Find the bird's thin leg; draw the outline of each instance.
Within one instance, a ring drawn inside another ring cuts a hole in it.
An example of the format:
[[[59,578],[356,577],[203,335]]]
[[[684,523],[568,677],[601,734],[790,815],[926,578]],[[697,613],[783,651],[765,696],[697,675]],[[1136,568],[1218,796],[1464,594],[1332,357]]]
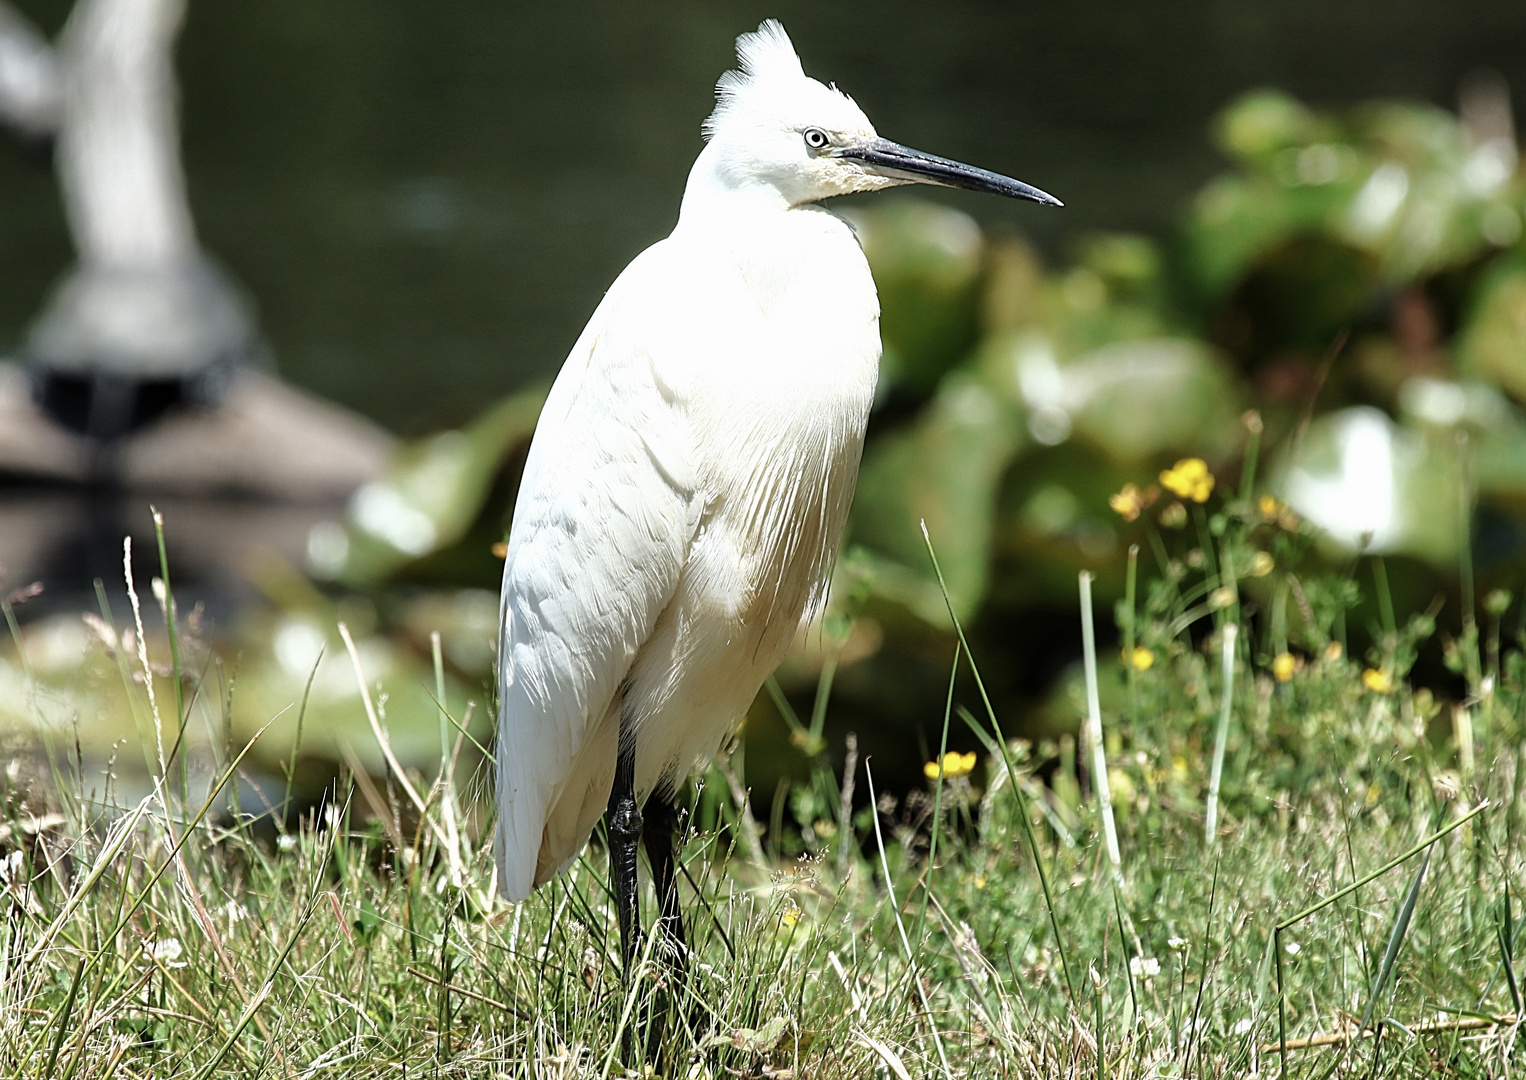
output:
[[[688,971],[688,950],[677,891],[675,838],[679,816],[671,798],[655,792],[649,797],[645,809],[646,826],[643,840],[651,870],[658,906],[656,925],[656,950],[666,971],[669,991],[655,1000],[657,1011],[647,1032],[647,1061],[671,1073],[667,1056],[673,1052],[666,1037],[670,1024],[685,1022],[676,1018],[684,1015],[682,1002],[686,994]],[[697,1013],[691,1011],[687,1022],[691,1030],[697,1030]]]
[[[661,953],[668,964],[673,978],[675,997],[681,997],[686,983],[689,952],[682,919],[676,882],[676,858],[675,839],[679,815],[672,800],[655,793],[648,800],[645,810],[646,827],[643,838],[651,871],[658,904],[657,926]]]
[[[636,801],[634,776],[635,756],[634,739],[627,739],[623,721],[614,779],[607,811],[611,874],[620,932],[623,976],[628,980],[632,973],[640,929],[637,878],[638,849],[643,831],[643,817]]]

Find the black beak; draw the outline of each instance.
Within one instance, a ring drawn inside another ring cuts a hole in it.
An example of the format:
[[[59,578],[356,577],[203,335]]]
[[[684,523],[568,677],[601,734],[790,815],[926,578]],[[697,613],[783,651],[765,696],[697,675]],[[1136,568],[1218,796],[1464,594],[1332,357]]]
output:
[[[1034,201],[1043,205],[1063,206],[1060,200],[1039,189],[1011,178],[907,147],[882,138],[877,138],[869,142],[842,149],[839,153],[841,157],[861,163],[877,174],[896,179],[963,189]]]

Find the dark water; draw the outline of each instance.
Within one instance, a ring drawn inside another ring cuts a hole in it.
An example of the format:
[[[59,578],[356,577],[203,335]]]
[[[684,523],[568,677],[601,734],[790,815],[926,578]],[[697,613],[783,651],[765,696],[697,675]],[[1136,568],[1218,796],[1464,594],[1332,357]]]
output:
[[[1069,205],[1062,213],[955,193],[938,195],[986,222],[1025,230],[1058,256],[1067,238],[1091,228],[1166,229],[1194,187],[1217,167],[1204,130],[1213,110],[1242,89],[1274,83],[1319,104],[1398,94],[1451,105],[1459,79],[1479,64],[1503,71],[1520,96],[1526,88],[1526,4],[1513,0],[1440,3],[1415,0],[1229,0],[1148,4],[1107,0],[859,4],[694,2],[521,5],[492,0],[193,0],[180,54],[187,170],[201,235],[255,295],[279,363],[286,376],[408,432],[458,420],[529,378],[552,373],[608,282],[635,252],[670,229],[716,76],[732,62],[731,40],[769,14],[783,18],[812,75],[839,82],[891,138],[1016,175],[1060,195]],[[0,140],[0,353],[13,345],[70,255],[51,176],[41,163]],[[20,7],[52,31],[68,9],[62,0],[19,0]]]

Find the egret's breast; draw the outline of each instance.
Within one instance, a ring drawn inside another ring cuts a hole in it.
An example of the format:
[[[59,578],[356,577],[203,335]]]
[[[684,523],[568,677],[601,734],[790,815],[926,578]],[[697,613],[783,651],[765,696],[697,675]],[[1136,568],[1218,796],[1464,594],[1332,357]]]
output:
[[[626,699],[642,719],[637,768],[638,791],[651,790],[661,776],[671,778],[714,749],[782,658],[806,611],[822,601],[852,499],[880,354],[877,299],[866,262],[849,228],[821,211],[788,211],[754,229],[745,225],[722,236],[680,237],[663,257],[709,272],[688,277],[691,300],[680,334],[667,321],[652,330],[673,346],[651,356],[656,373],[684,410],[692,433],[696,491],[703,507],[674,598],[632,667]]]
[[[865,428],[877,378],[880,349],[877,297],[864,255],[846,224],[822,210],[795,210],[740,240],[737,249],[738,282],[753,308],[745,344],[732,357],[717,357],[707,368],[707,393],[696,396],[696,427],[706,481],[717,495],[713,521],[715,593],[733,604],[746,638],[777,637],[786,646],[804,609],[820,597],[840,541],[855,483]]]

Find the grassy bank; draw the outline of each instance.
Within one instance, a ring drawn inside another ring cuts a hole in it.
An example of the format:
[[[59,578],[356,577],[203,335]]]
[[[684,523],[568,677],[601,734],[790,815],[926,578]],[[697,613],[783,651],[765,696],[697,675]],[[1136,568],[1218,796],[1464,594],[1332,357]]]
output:
[[[161,642],[165,659],[119,647],[120,689],[152,736],[157,788],[140,802],[84,797],[105,788],[72,760],[66,732],[52,743],[52,783],[29,790],[18,764],[9,775],[1,848],[0,1066],[12,1076],[624,1076],[631,1070],[622,1046],[650,1042],[658,1075],[722,1077],[1507,1075],[1512,1063],[1519,990],[1523,664],[1498,624],[1511,599],[1498,596],[1446,651],[1461,690],[1450,702],[1404,681],[1431,617],[1400,623],[1386,605],[1370,655],[1348,655],[1343,616],[1361,587],[1382,592],[1382,561],[1360,560],[1346,576],[1299,577],[1310,534],[1279,505],[1228,502],[1210,518],[1187,496],[1162,517],[1194,514],[1202,530],[1159,536],[1158,572],[1141,581],[1131,560],[1122,657],[1101,659],[1097,738],[1035,745],[1006,737],[963,651],[942,730],[974,729],[987,752],[943,757],[921,790],[893,795],[876,788],[872,761],[815,754],[811,781],[791,794],[788,818],[760,829],[741,798],[746,777],[717,765],[696,785],[682,859],[694,960],[690,983],[678,993],[648,956],[628,987],[619,979],[617,933],[598,841],[568,874],[516,908],[494,899],[482,775],[455,775],[470,738],[459,725],[438,775],[345,773],[323,805],[300,819],[221,812],[243,759],[226,751],[199,785],[178,763],[179,722],[206,686],[173,670],[185,661],[173,636]],[[1104,775],[1119,859],[1112,861],[1101,801]]]

